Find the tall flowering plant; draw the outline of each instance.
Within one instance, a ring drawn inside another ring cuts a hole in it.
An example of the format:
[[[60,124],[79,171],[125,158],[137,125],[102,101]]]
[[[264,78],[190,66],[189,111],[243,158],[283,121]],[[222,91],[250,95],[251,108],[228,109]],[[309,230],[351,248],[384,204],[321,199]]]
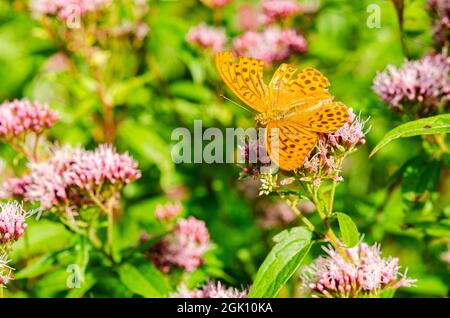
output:
[[[96,99],[100,115],[93,118],[99,129],[95,137],[99,142],[114,143],[120,121],[116,113],[117,106],[122,106],[123,102],[118,94],[126,93],[126,82],[132,78],[138,76],[139,70],[147,63],[140,51],[145,47],[145,43],[149,30],[147,19],[149,15],[149,8],[146,1],[136,0],[127,2],[122,9],[111,0],[77,0],[69,1],[47,0],[30,0],[26,8],[38,23],[41,28],[42,37],[54,45],[56,52],[48,61],[48,70],[66,75],[75,82],[84,83],[86,79],[94,85],[81,85],[82,89]],[[145,84],[154,75],[151,75],[142,79]],[[125,59],[128,63],[119,63]]]
[[[382,258],[379,245],[369,246],[361,241],[360,235],[354,222],[347,214],[335,211],[334,204],[336,189],[344,180],[342,174],[344,159],[357,150],[359,146],[365,144],[365,136],[368,130],[366,126],[367,121],[355,115],[350,108],[349,121],[343,127],[332,133],[320,135],[317,145],[299,169],[288,175],[282,171],[268,174],[258,173],[263,162],[244,165],[242,175],[260,180],[260,196],[278,196],[290,207],[304,227],[297,227],[283,232],[275,237],[276,244],[256,275],[255,282],[248,295],[252,297],[275,297],[284,283],[293,275],[314,243],[325,243],[325,255],[318,258],[312,264],[300,269],[303,293],[316,297],[378,297],[382,294],[391,293],[400,286],[412,286],[414,281],[401,272],[397,258]],[[320,220],[319,224],[312,220],[311,215],[299,209],[300,204],[305,201],[313,203],[316,212]],[[282,283],[273,281],[270,290],[264,280],[263,275],[277,277]],[[276,263],[276,253],[284,253],[287,258],[285,262]],[[245,147],[246,162],[250,162],[249,152],[255,151],[250,144]],[[295,268],[284,273],[286,265]],[[338,226],[340,234],[336,232],[334,224]]]
[[[45,131],[57,121],[56,115],[45,106],[25,100],[16,100],[3,103],[0,107],[0,121],[3,127],[2,141],[9,144],[27,160],[24,171],[18,176],[7,177],[3,182],[1,194],[5,198],[16,198],[38,207],[41,212],[47,211],[54,215],[72,231],[85,236],[98,248],[103,250],[113,261],[113,227],[114,219],[120,212],[120,194],[124,186],[140,177],[140,172],[137,168],[138,164],[127,154],[118,154],[112,145],[103,144],[93,151],[67,145],[50,144],[45,137]],[[2,242],[19,239],[26,227],[23,207],[5,205],[0,220],[2,232]],[[97,234],[98,223],[106,216],[108,220],[107,243],[103,245]]]

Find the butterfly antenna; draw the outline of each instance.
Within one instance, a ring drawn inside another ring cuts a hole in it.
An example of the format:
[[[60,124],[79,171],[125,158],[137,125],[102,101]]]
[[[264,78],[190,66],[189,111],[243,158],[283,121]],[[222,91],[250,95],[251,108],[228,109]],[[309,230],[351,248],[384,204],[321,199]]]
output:
[[[251,113],[256,115],[256,112],[252,111],[236,102],[228,98],[222,94],[220,94],[220,98],[221,97],[230,102],[247,111]]]

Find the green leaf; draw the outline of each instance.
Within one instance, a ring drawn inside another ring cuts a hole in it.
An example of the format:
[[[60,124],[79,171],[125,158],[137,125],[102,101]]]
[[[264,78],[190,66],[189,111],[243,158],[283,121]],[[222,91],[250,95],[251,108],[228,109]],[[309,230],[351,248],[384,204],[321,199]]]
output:
[[[176,97],[186,99],[194,102],[205,103],[211,102],[213,95],[207,87],[187,81],[179,81],[170,85],[169,88],[170,93]]]
[[[275,245],[270,252],[257,272],[256,277],[248,295],[251,298],[271,298],[276,297],[279,291],[282,287],[295,272],[301,264],[313,244],[311,240],[312,233],[304,227],[295,227],[291,229],[283,231],[274,237]]]
[[[351,218],[351,217],[343,213],[337,212],[336,211],[336,216],[337,216],[342,239],[345,245],[349,248],[353,247],[358,244],[359,240],[359,233],[356,225]]]
[[[450,132],[450,114],[443,114],[445,115],[440,115],[421,119],[403,124],[393,129],[387,133],[371,152],[370,158],[382,148],[395,139],[415,136],[420,135],[424,135],[446,133]]]
[[[162,297],[171,291],[171,287],[164,277],[148,260],[147,263],[139,266],[134,266],[130,264],[124,264],[119,269],[120,278],[123,284],[129,289],[135,293],[144,297],[151,298],[155,298]]]
[[[162,175],[160,181],[163,188],[169,187],[175,178],[175,169],[170,150],[170,145],[168,145],[166,140],[159,135],[153,130],[141,125],[133,120],[127,120],[121,124],[119,134],[120,138],[124,140],[129,147],[141,157],[141,161],[146,160],[154,163],[159,169]]]

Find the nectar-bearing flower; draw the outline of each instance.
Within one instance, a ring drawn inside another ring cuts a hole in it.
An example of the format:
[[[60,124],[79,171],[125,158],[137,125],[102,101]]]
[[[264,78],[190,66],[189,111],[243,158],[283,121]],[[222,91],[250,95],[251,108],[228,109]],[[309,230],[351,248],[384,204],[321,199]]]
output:
[[[210,281],[199,289],[189,290],[185,285],[181,285],[176,293],[173,293],[169,296],[172,298],[247,298],[247,290],[241,291],[234,288],[227,288],[219,282],[214,282]]]
[[[302,12],[302,6],[294,0],[263,0],[262,3],[263,19],[264,23],[268,24],[273,23],[277,21],[285,19],[290,18]]]
[[[93,151],[81,151],[76,153],[71,159],[69,166],[62,175],[66,186],[76,186],[82,189],[92,190],[106,182],[110,184],[127,184],[141,177],[140,171],[137,170],[138,163],[133,160],[127,153],[121,154],[117,153],[113,146],[105,144],[99,146]]]
[[[248,31],[233,40],[233,48],[237,55],[246,56],[264,60],[266,66],[270,66],[274,62],[282,61],[287,59],[295,53],[305,53],[307,50],[307,44],[305,38],[293,29],[282,29],[277,26],[273,26],[266,28],[263,32]]]
[[[170,220],[174,218],[181,212],[182,208],[181,203],[178,201],[174,203],[167,203],[163,205],[158,205],[156,208],[155,212],[155,216],[158,220],[163,221],[165,221]]]
[[[78,15],[82,16],[89,12],[93,12],[98,10],[103,7],[111,3],[111,0],[30,0],[30,6],[32,13],[36,16],[48,15],[52,16],[56,16],[62,20],[66,19],[74,15]]]
[[[367,120],[363,121],[360,116],[356,116],[350,108],[349,111],[349,121],[343,127],[332,133],[320,135],[316,147],[305,161],[299,172],[301,181],[310,182],[317,188],[320,186],[322,178],[331,179],[335,181],[342,181],[342,177],[339,175],[343,158],[354,151],[356,147],[365,143],[365,136],[368,131],[365,127]]]
[[[70,206],[89,203],[90,198],[85,191],[94,191],[103,198],[114,193],[103,193],[110,185],[117,192],[125,185],[139,178],[141,173],[137,168],[137,164],[127,153],[119,154],[111,145],[101,145],[93,151],[85,150],[79,147],[73,148],[67,145],[62,147],[54,146],[49,152],[49,158],[43,161],[28,163],[27,183],[25,187],[24,199],[33,202],[40,202],[41,208],[48,209],[54,206]]]
[[[12,276],[12,271],[13,269],[7,264],[9,263],[8,256],[5,252],[0,252],[0,288],[5,288],[6,284],[11,280]]]
[[[26,219],[30,214],[30,212],[26,211],[21,204],[15,201],[10,203],[0,203],[0,244],[5,244],[16,241],[22,236],[25,231],[27,227]]]
[[[191,27],[186,37],[187,42],[198,46],[204,49],[209,49],[214,52],[218,52],[223,49],[227,39],[224,29],[210,26],[204,23],[202,23],[196,26]]]
[[[350,261],[344,259],[344,257],[334,249],[330,247],[322,247],[327,254],[318,258],[311,264],[303,268],[301,276],[302,280],[302,288],[307,292],[312,293],[313,297],[363,297],[378,296],[383,291],[387,289],[395,289],[402,286],[409,287],[413,286],[415,280],[408,278],[405,273],[401,273],[397,258],[388,257],[384,259],[381,255],[380,245],[376,244],[371,246],[361,243],[351,249],[345,249]]]
[[[445,52],[440,54],[426,56],[419,60],[415,61],[406,61],[401,67],[397,68],[391,64],[382,72],[377,74],[374,80],[373,89],[384,102],[388,103],[392,110],[399,111],[409,111],[415,104],[420,104],[419,114],[425,114],[438,108],[447,108],[450,102],[450,59]]]
[[[21,100],[7,101],[0,105],[0,139],[8,141],[21,136],[27,133],[33,133],[40,134],[45,130],[53,126],[53,125],[58,119],[55,113],[49,109],[47,105],[42,105],[38,102],[31,102],[26,99]]]
[[[179,219],[173,232],[165,236],[152,249],[150,257],[157,266],[164,272],[168,272],[172,266],[178,267],[190,272],[202,265],[204,253],[210,248],[209,233],[204,222],[191,216],[186,219]]]

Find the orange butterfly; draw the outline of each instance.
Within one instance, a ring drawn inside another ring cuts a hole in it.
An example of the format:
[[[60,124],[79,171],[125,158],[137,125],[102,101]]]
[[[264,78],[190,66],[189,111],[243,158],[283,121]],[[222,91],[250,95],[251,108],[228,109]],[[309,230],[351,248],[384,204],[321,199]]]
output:
[[[281,169],[289,171],[299,169],[317,143],[319,133],[331,133],[342,127],[349,120],[349,114],[345,105],[340,102],[333,102],[333,98],[328,91],[330,84],[327,78],[314,68],[308,67],[297,73],[297,69],[290,65],[284,63],[276,70],[268,86],[264,83],[263,76],[264,61],[246,57],[240,57],[237,64],[233,63],[233,52],[218,52],[215,58],[217,70],[228,87],[245,103],[260,113],[254,118],[257,122],[266,127],[265,140],[270,157]]]

